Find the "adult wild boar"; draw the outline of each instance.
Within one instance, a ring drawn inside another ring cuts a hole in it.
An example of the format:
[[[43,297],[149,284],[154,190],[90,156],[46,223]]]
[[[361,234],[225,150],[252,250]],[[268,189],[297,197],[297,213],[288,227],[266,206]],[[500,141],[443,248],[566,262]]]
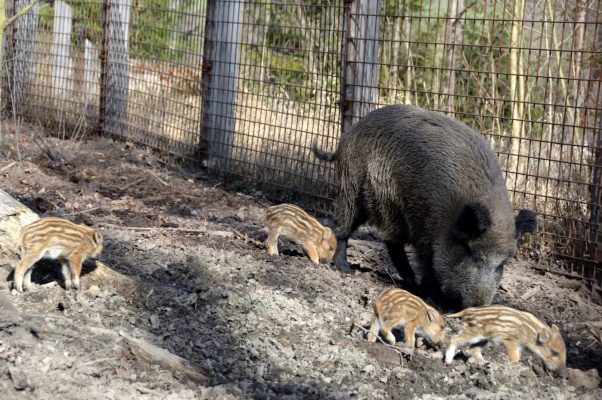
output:
[[[415,276],[404,250],[405,243],[413,246],[422,272],[421,290],[448,307],[467,307],[490,304],[500,283],[506,261],[515,256],[523,233],[533,231],[536,226],[535,213],[529,210],[522,210],[515,217],[497,157],[482,136],[464,124],[442,114],[406,105],[389,105],[371,112],[344,134],[335,153],[320,151],[314,142],[313,151],[319,159],[337,162],[338,189],[335,204],[337,246],[334,261],[340,270],[348,271],[350,267],[346,259],[347,241],[353,231],[366,222],[376,227],[386,244],[393,263],[404,280],[412,287],[415,283]]]

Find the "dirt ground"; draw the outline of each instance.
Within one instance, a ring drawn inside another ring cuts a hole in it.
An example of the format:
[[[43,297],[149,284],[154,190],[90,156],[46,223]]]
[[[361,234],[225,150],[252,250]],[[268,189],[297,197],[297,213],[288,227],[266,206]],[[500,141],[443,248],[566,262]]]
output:
[[[359,233],[349,251],[355,273],[343,275],[329,265],[314,265],[295,244],[281,239],[279,256],[268,256],[261,243],[268,235],[260,212],[270,204],[260,192],[247,195],[226,190],[225,185],[199,174],[162,166],[151,152],[128,143],[96,138],[71,149],[72,143],[49,139],[47,152],[33,144],[25,131],[17,153],[10,127],[4,126],[4,143],[0,150],[0,187],[42,216],[60,216],[100,228],[106,240],[101,261],[117,273],[109,276],[90,272],[83,274],[81,290],[65,292],[57,264],[46,262],[34,269],[35,288],[20,295],[12,289],[12,268],[0,269],[0,289],[23,316],[34,316],[54,329],[34,333],[24,324],[0,324],[0,397],[4,399],[240,399],[369,399],[392,398],[512,399],[517,397],[555,399],[601,399],[602,344],[583,323],[602,320],[602,307],[593,302],[591,290],[574,280],[536,270],[529,260],[514,260],[509,264],[495,302],[531,311],[550,324],[558,324],[566,342],[569,374],[567,381],[548,373],[537,359],[524,352],[518,364],[509,364],[502,348],[488,348],[483,352],[488,364],[479,365],[460,355],[449,368],[442,363],[443,351],[422,343],[411,358],[382,343],[368,343],[361,328],[368,326],[373,312],[368,302],[386,288],[395,286],[396,274],[376,236],[368,228]],[[165,364],[150,362],[125,340],[132,337],[152,344],[201,366],[210,379],[206,384]],[[448,318],[446,339],[459,330],[459,322]],[[46,154],[60,154],[63,162],[53,161]]]

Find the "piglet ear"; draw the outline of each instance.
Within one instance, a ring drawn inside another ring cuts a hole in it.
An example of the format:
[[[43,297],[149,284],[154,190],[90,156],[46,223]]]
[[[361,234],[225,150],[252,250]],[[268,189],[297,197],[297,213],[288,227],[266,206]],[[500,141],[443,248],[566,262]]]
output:
[[[327,227],[324,231],[323,234],[323,238],[324,240],[328,240],[332,235],[332,233],[331,229]]]
[[[557,334],[559,334],[559,329],[557,325],[554,324],[553,323],[551,327],[553,332]]]
[[[427,312],[429,319],[430,322],[434,322],[437,318],[437,315],[435,310],[433,309],[428,309],[428,312]]]
[[[97,245],[101,242],[102,242],[103,238],[102,234],[98,231],[95,231],[93,237],[94,244]]]
[[[537,343],[538,345],[542,345],[544,344],[550,339],[551,335],[550,330],[545,328],[540,332],[538,334],[537,339]]]
[[[491,225],[490,213],[485,206],[479,203],[471,203],[466,204],[456,218],[451,233],[454,238],[462,242],[467,242],[477,238],[483,234]]]
[[[518,214],[515,219],[516,238],[520,239],[524,233],[532,232],[536,230],[537,224],[536,214],[530,210],[520,210]]]

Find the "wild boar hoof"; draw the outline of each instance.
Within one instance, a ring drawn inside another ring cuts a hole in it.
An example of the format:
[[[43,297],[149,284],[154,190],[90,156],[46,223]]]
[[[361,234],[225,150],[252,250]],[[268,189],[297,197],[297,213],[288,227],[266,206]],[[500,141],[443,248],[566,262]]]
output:
[[[345,273],[351,273],[351,268],[349,264],[347,263],[343,263],[345,264],[338,264],[337,266],[340,271],[340,272]]]

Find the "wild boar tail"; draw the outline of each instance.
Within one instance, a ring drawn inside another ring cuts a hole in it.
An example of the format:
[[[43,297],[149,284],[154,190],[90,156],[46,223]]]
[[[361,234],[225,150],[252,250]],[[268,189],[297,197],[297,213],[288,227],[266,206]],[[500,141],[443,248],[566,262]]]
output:
[[[314,153],[317,158],[318,156],[318,158],[326,161],[331,162],[336,160],[336,153],[334,152],[329,152],[318,149],[317,144],[317,139],[313,142],[312,148]]]

